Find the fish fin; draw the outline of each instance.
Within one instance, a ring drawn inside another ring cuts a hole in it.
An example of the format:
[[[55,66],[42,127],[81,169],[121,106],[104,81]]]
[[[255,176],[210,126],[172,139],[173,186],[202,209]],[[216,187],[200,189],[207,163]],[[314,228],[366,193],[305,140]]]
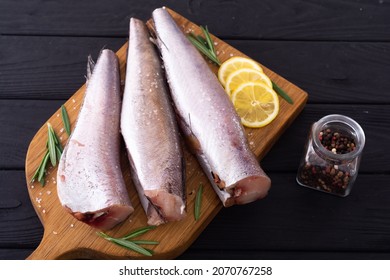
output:
[[[162,39],[157,35],[157,41],[162,43],[162,46],[163,44],[169,53],[169,49]]]
[[[88,56],[87,69],[87,73],[86,77],[87,83],[90,78],[93,72],[93,70],[95,66],[95,62],[93,60],[91,55]]]
[[[148,207],[146,211],[147,216],[149,221],[148,220],[148,224],[150,223],[154,225],[159,225],[165,223],[166,223],[166,219],[165,219],[161,210],[158,206],[154,204],[150,197],[144,194],[149,203],[148,202]]]
[[[149,38],[150,42],[151,42],[155,45],[158,46],[155,38],[151,37]]]
[[[167,46],[159,36],[155,29],[155,27],[154,23],[149,26],[149,32],[151,36],[151,41],[161,48],[162,45],[166,46],[165,47],[168,51],[169,53],[169,50]],[[153,40],[155,41],[152,41]]]
[[[186,164],[184,156],[181,158],[182,174],[182,186],[185,186],[186,180]],[[186,188],[184,188],[183,194],[182,198],[185,204],[186,204]]]
[[[157,37],[157,31],[156,33],[154,22],[152,22],[152,23],[148,25],[149,33],[153,39],[156,39]]]

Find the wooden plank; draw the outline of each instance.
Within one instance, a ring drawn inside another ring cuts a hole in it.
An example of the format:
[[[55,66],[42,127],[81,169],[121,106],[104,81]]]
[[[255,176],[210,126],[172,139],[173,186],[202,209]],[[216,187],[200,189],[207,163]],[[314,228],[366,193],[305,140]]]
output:
[[[360,174],[350,196],[341,198],[325,194],[301,187],[295,184],[295,173],[268,173],[274,182],[270,195],[264,200],[247,206],[224,209],[206,228],[188,250],[178,257],[178,259],[202,259],[206,258],[217,259],[231,259],[246,255],[248,259],[266,258],[265,259],[279,258],[298,259],[305,256],[316,258],[338,258],[344,252],[349,258],[360,255],[380,259],[390,254],[390,237],[386,233],[390,231],[388,202],[390,195],[387,185],[390,180],[390,175]],[[25,185],[23,171],[0,171],[0,205],[10,204],[9,200],[17,200],[21,202],[17,208],[8,209],[0,208],[0,259],[10,259],[6,253],[12,248],[31,253],[38,245],[43,233],[41,224],[32,208]],[[242,237],[242,228],[250,224],[251,228]],[[231,233],[221,235],[221,230]],[[289,219],[285,218],[288,212]]]
[[[60,100],[50,101],[43,100],[39,101],[31,100],[0,100],[0,126],[2,135],[0,139],[0,165],[0,169],[23,169],[25,164],[25,158],[27,151],[28,145],[35,133],[58,108],[64,101]]]
[[[325,251],[316,252],[306,251],[270,251],[246,250],[231,250],[227,249],[215,251],[213,250],[193,250],[191,249],[177,259],[182,260],[202,260],[206,259],[215,260],[306,260],[378,260],[390,260],[390,252],[349,252],[337,251],[333,252]]]
[[[235,260],[239,259],[252,260],[386,260],[390,259],[390,253],[386,252],[324,252],[280,251],[260,251],[242,250],[238,251],[225,249],[216,251],[212,250],[199,250],[189,249],[182,255],[177,258],[177,260],[202,260],[206,259],[217,260]],[[23,260],[34,251],[31,249],[13,249],[0,249],[0,260]]]
[[[390,143],[390,105],[316,104],[307,104],[302,113],[298,116],[298,120],[291,125],[275,144],[262,161],[262,167],[269,172],[296,172],[310,126],[315,121],[328,114],[341,113],[353,118],[361,124],[365,131],[367,140],[362,159],[360,172],[367,173],[385,173],[390,171],[390,153],[383,153],[383,143]],[[65,101],[59,100],[0,100],[0,131],[4,132],[0,140],[0,162],[0,168],[11,169],[24,169],[25,157],[29,143],[38,129],[58,108]]]
[[[43,194],[39,197],[38,188],[27,187],[34,207],[45,228],[43,240],[37,249],[29,258],[36,259],[69,258],[82,257],[91,254],[112,258],[143,258],[138,254],[118,247],[96,235],[96,230],[87,225],[77,221],[70,215],[64,216],[64,211],[56,195],[56,168],[49,170],[48,178],[45,189],[50,190],[53,195],[47,196]],[[194,157],[186,151],[186,180],[188,216],[180,222],[166,224],[159,227],[145,237],[154,239],[169,238],[171,242],[167,240],[156,246],[154,258],[174,258],[183,252],[205,228],[222,207],[220,202]],[[281,87],[288,91],[294,102],[293,106],[282,100],[277,118],[269,125],[259,130],[247,128],[246,132],[253,152],[258,158],[262,158],[276,140],[291,123],[302,109],[307,99],[306,93],[265,67],[264,72]],[[122,152],[122,170],[135,210],[130,219],[108,232],[114,236],[127,234],[130,230],[146,225],[146,218],[131,182],[129,169],[125,152]],[[37,133],[31,142],[26,156],[26,178],[28,182],[40,163],[46,145],[47,133],[47,128],[45,124]],[[71,123],[74,125],[83,96],[85,85],[66,102]],[[200,182],[204,182],[205,188],[203,199],[202,216],[196,223],[191,213],[194,208],[194,202],[196,190]],[[231,58],[229,54],[244,55],[216,38],[217,48],[221,53],[221,61]],[[200,32],[199,28],[179,15],[172,12],[179,26],[186,30],[191,29],[198,33]],[[65,132],[61,131],[62,123],[58,111],[48,120],[61,138],[65,136]],[[119,58],[122,77],[123,77],[125,68],[127,48],[125,44],[117,53]],[[217,69],[214,65],[209,64],[214,73]],[[39,203],[33,199],[37,196],[41,199]],[[67,139],[62,139],[63,145]]]
[[[389,175],[379,175],[359,174],[355,184],[350,195],[344,198],[334,196],[299,186],[295,181],[296,173],[269,173],[273,182],[273,186],[268,197],[260,202],[239,207],[222,209],[196,241],[191,248],[201,251],[210,250],[216,252],[235,251],[252,252],[273,251],[308,252],[332,252],[342,251],[390,253],[390,237],[388,233],[390,229],[390,206],[388,202],[390,198],[390,191],[388,187]]]
[[[29,256],[31,254],[32,250],[33,249],[22,249],[12,248],[9,248],[5,249],[0,249],[0,260],[22,260]]]
[[[385,89],[390,87],[390,79],[386,76],[390,71],[390,43],[344,42],[298,42],[247,40],[229,40],[227,43],[273,70],[310,93],[309,103],[338,103],[377,104],[390,103],[390,96]],[[3,55],[0,65],[0,89],[0,99],[68,99],[85,80],[87,54],[91,54],[96,58],[99,51],[105,44],[108,48],[117,49],[126,42],[126,38],[97,38],[13,36],[1,36],[0,45]],[[30,51],[30,44],[35,46],[34,51]]]
[[[0,248],[27,248],[31,249],[37,247],[43,235],[43,228],[32,206],[26,187],[25,176],[23,171],[6,171],[0,170],[0,227]],[[46,190],[42,189],[43,193]]]
[[[232,45],[249,56],[255,59],[304,89],[310,94],[309,103],[321,103],[378,104],[389,103],[390,96],[386,90],[390,85],[387,73],[390,73],[390,43],[377,42],[373,43],[361,42],[321,42],[249,41],[233,41]]]
[[[117,50],[127,41],[123,38],[81,38],[26,36],[2,36],[0,39],[0,48],[2,52],[0,67],[0,99],[68,99],[85,81],[87,58],[89,54],[96,59],[101,49],[105,47]],[[30,48],[33,44],[34,48]]]
[[[310,128],[312,123],[329,114],[343,114],[356,120],[362,127],[365,133],[366,138],[366,142],[361,161],[360,172],[367,173],[390,173],[390,155],[384,152],[383,145],[389,141],[390,129],[390,111],[389,105],[359,105],[349,104],[345,105],[323,104],[308,104],[298,118],[286,132],[282,136],[272,149],[262,161],[262,165],[266,170],[275,171],[292,171],[293,168],[298,168],[299,163]]]
[[[389,20],[390,8],[385,1],[361,1],[315,0],[309,1],[297,0],[229,1],[208,0],[180,1],[168,0],[163,2],[151,0],[137,1],[120,0],[108,3],[107,1],[61,1],[41,3],[37,0],[30,1],[26,0],[21,1],[3,0],[0,4],[0,34],[39,34],[89,36],[118,36],[127,37],[128,20],[132,15],[144,20],[150,17],[152,10],[163,5],[173,8],[184,16],[198,24],[207,24],[212,32],[222,38],[244,38],[288,40],[341,40],[360,41],[364,40],[377,41],[383,40],[387,42],[390,35]]]

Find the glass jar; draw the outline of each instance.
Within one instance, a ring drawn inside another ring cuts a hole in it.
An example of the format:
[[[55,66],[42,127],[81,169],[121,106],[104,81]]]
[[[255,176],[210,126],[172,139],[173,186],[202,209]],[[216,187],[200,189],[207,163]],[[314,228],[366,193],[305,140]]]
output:
[[[314,189],[343,197],[349,194],[357,176],[362,152],[365,144],[365,135],[363,130],[359,124],[351,118],[342,115],[334,114],[324,117],[313,124],[308,138],[298,171],[296,179],[300,185]]]

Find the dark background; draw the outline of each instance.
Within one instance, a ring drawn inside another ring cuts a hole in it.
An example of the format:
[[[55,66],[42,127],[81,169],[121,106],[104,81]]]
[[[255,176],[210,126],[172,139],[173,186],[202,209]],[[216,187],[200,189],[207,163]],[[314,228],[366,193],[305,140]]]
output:
[[[390,154],[386,149],[390,139],[390,0],[347,0],[343,1],[301,0],[274,0],[252,1],[247,0],[167,1],[100,0],[74,1],[26,0],[22,1],[0,0],[0,259],[25,259],[38,245],[43,235],[43,228],[32,207],[28,195],[24,172],[25,157],[29,143],[36,132],[53,113],[85,82],[86,62],[89,53],[95,58],[103,46],[116,50],[126,42],[129,18],[133,16],[145,20],[149,18],[153,9],[165,5],[198,24],[207,25],[212,33],[308,92],[309,99],[305,109],[262,161],[262,166],[274,182],[271,192],[265,200],[244,206],[223,209],[180,259],[390,259]],[[332,113],[344,114],[358,121],[366,132],[366,143],[359,175],[350,196],[342,199],[298,186],[294,179],[310,124],[323,116]]]

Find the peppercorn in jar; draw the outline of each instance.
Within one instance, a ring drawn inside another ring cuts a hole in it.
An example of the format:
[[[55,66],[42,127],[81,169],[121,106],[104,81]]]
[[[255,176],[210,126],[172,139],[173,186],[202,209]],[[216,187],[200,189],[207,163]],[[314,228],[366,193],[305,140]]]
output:
[[[344,197],[348,195],[357,176],[362,152],[365,142],[365,136],[363,130],[357,122],[346,116],[334,114],[326,116],[313,124],[306,144],[305,149],[298,171],[296,179],[300,185],[333,194]]]

